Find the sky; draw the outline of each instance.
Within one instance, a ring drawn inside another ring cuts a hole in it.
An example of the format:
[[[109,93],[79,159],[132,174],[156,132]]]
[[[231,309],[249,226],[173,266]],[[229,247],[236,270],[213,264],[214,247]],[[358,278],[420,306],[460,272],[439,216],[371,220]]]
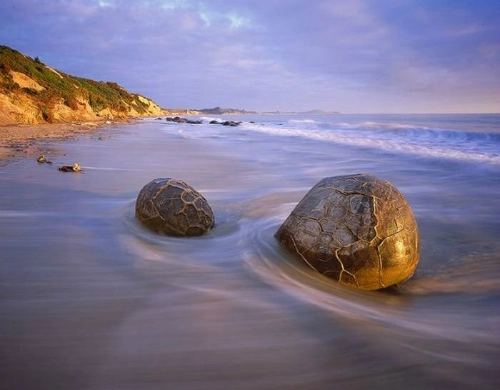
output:
[[[129,90],[151,98],[165,108],[209,108],[217,106],[262,111],[304,111],[316,109],[355,113],[500,113],[500,0],[0,0],[0,42],[63,72],[100,81],[114,81]]]

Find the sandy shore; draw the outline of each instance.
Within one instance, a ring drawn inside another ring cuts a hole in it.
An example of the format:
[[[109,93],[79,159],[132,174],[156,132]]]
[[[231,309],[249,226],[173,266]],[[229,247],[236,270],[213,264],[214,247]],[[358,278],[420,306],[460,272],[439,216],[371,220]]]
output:
[[[98,121],[96,122],[77,122],[69,123],[49,124],[27,125],[23,124],[0,126],[0,160],[33,155],[39,152],[37,145],[38,141],[50,139],[64,139],[84,134],[92,133],[99,129],[116,122],[104,121]],[[124,120],[119,123],[127,123],[134,120]]]

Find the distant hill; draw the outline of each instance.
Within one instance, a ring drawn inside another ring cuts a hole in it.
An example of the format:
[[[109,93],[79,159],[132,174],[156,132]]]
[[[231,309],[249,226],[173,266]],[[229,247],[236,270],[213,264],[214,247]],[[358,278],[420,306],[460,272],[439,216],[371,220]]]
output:
[[[45,65],[37,57],[33,59],[17,51],[6,46],[0,46],[0,124],[27,123],[25,124],[53,123],[73,121],[87,121],[105,119],[162,115],[165,111],[150,99],[138,94],[129,92],[119,85],[113,82],[96,81],[69,75]]]
[[[315,110],[303,111],[282,111],[264,112],[264,114],[279,115],[333,115],[340,114],[340,112],[338,111],[323,110],[317,109],[313,109]]]
[[[247,111],[243,109],[226,108],[217,107],[213,108],[206,108],[198,110],[196,110],[202,114],[209,115],[216,115],[235,114],[256,114],[256,112],[251,111]]]
[[[340,114],[340,112],[336,111],[332,111],[315,109],[313,110],[306,111],[297,113],[299,114],[314,115],[327,115]]]

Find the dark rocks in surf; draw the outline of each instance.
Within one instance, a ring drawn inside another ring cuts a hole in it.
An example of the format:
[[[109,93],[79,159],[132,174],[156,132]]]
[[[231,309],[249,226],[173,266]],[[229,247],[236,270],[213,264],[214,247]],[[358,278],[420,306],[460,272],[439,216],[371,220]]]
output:
[[[48,160],[43,154],[41,155],[39,155],[38,159],[37,157],[37,162],[39,163],[43,163],[52,164],[52,161]]]
[[[222,125],[227,126],[231,126],[236,127],[234,126],[238,126],[243,122],[229,121],[224,121],[222,124]]]
[[[313,187],[298,204],[275,234],[281,245],[297,256],[316,271],[343,284],[367,290],[381,289],[404,281],[412,276],[418,264],[420,252],[419,235],[416,221],[409,205],[401,193],[390,183],[368,174],[358,174],[345,176],[329,177],[322,180]]]
[[[166,121],[171,122],[179,123],[194,124],[201,124],[204,122],[201,120],[193,120],[183,117],[166,117]],[[239,121],[224,121],[214,120],[216,119],[209,121],[209,124],[216,124],[226,126],[238,126],[243,122]]]
[[[232,127],[238,126],[243,122],[239,121],[222,121],[222,122],[217,120],[213,120],[208,123],[210,124],[216,124],[226,126],[234,126]]]
[[[202,121],[200,120],[192,120],[187,118],[181,117],[175,116],[177,117],[166,117],[166,120],[170,122],[180,123],[193,124],[202,124]]]
[[[68,165],[60,166],[58,169],[59,171],[64,172],[80,172],[82,171],[82,167],[77,163],[72,164],[74,165]]]
[[[144,186],[137,197],[135,208],[135,214],[137,219],[150,230],[172,236],[198,236],[203,234],[210,230],[213,226],[215,221],[213,213],[210,206],[205,198],[197,191],[192,187],[183,181],[170,178],[157,178]]]

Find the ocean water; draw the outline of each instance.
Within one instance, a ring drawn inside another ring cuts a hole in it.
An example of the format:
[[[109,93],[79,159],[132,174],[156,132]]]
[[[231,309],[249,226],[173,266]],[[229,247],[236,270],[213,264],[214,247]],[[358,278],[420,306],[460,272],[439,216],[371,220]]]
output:
[[[0,162],[0,205],[1,389],[395,389],[497,389],[500,385],[500,135],[500,115],[335,115],[301,116],[255,115],[242,117],[204,117],[201,125],[178,124],[156,119],[140,120],[133,124],[110,126],[95,134],[64,141],[43,142],[37,145],[54,164],[38,164],[35,157]],[[415,276],[404,284],[386,291],[365,292],[343,287],[319,275],[281,249],[272,235],[307,191],[323,177],[368,172],[391,182],[406,196],[420,226],[422,254]],[[148,232],[133,218],[136,194],[150,179],[170,176],[187,181],[207,198],[216,216],[216,228],[199,238],[172,238]],[[58,172],[57,166],[79,162],[85,170],[78,174]],[[243,120],[238,128],[208,124],[211,119]]]

